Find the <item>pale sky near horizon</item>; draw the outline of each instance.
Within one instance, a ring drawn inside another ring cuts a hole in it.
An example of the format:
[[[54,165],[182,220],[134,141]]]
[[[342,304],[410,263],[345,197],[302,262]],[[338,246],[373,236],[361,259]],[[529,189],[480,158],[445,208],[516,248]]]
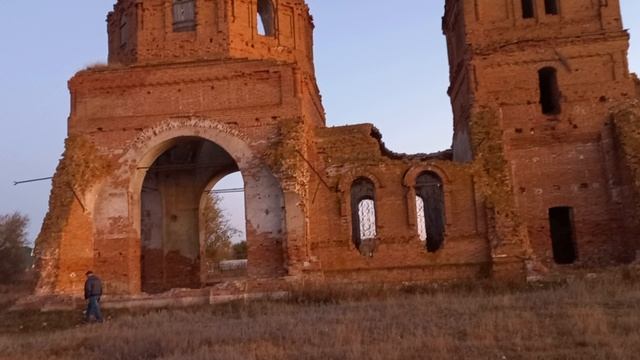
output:
[[[411,153],[439,151],[451,147],[452,118],[449,100],[446,94],[448,84],[448,68],[445,40],[441,29],[444,0],[405,0],[399,1],[377,0],[308,0],[315,22],[315,55],[317,75],[329,126],[370,122],[378,127],[388,148],[393,151]],[[105,17],[115,0],[88,0],[43,1],[5,0],[0,15],[0,41],[4,45],[0,57],[0,178],[0,214],[20,211],[30,216],[29,240],[36,237],[47,209],[51,181],[13,186],[14,180],[52,176],[63,149],[69,106],[69,98],[66,82],[77,71],[91,64],[106,62],[107,48]],[[631,71],[640,72],[640,19],[640,0],[622,0],[624,26],[631,31],[632,45],[629,55]],[[242,195],[235,194],[227,197],[228,210],[233,223],[239,228]]]

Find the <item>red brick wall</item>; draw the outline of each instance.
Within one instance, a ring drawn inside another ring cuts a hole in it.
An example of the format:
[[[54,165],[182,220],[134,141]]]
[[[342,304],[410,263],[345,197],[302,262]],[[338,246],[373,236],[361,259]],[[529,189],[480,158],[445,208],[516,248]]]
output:
[[[605,2],[560,1],[559,15],[545,15],[543,2],[538,1],[534,18],[523,19],[519,1],[468,1],[448,2],[449,16],[445,26],[458,22],[465,22],[467,50],[462,54],[455,52],[452,64],[465,63],[452,70],[454,77],[472,79],[472,93],[454,92],[452,98],[455,114],[465,114],[466,101],[499,109],[505,155],[510,162],[516,199],[522,219],[527,225],[530,242],[537,259],[548,265],[553,264],[549,226],[548,209],[557,206],[570,206],[574,208],[579,263],[586,265],[604,265],[629,258],[620,219],[629,216],[621,207],[620,199],[615,196],[621,175],[616,170],[612,137],[608,122],[610,109],[634,98],[633,87],[627,65],[628,34],[622,30],[618,1]],[[538,70],[549,65],[557,69],[563,113],[556,115],[543,115],[539,103]],[[466,153],[466,145],[454,141],[454,153]],[[466,137],[464,126],[457,126],[455,138]],[[450,29],[449,39],[456,39],[459,35],[456,27]]]
[[[449,49],[454,135],[452,150],[432,155],[395,154],[385,149],[378,131],[369,124],[327,128],[313,68],[312,18],[303,0],[274,0],[277,10],[275,36],[259,36],[257,30],[257,0],[196,1],[197,15],[194,31],[173,32],[171,0],[119,1],[108,18],[110,65],[81,71],[69,81],[73,107],[69,121],[70,138],[82,140],[83,147],[70,147],[57,173],[49,216],[36,247],[42,272],[39,293],[61,293],[77,291],[82,281],[76,275],[91,266],[103,277],[107,292],[131,294],[141,291],[142,274],[155,268],[141,269],[141,188],[147,170],[161,154],[186,137],[212,141],[231,155],[244,177],[249,257],[248,273],[251,278],[329,279],[333,281],[394,282],[487,277],[523,280],[526,263],[539,262],[553,267],[547,209],[557,206],[574,207],[579,265],[596,266],[630,260],[637,247],[627,240],[635,227],[620,219],[636,216],[628,196],[636,193],[628,150],[620,152],[621,130],[610,125],[611,110],[626,107],[637,95],[637,86],[627,68],[628,34],[622,30],[618,1],[561,1],[559,15],[546,15],[540,0],[533,19],[521,19],[520,0],[446,0],[444,24]],[[445,241],[441,250],[430,254],[418,235],[414,185],[417,177],[427,170],[441,178],[444,196]],[[377,236],[358,250],[352,238],[351,184],[363,176],[374,185]],[[161,249],[162,266],[190,276],[166,280],[173,286],[198,286],[197,243],[187,257],[178,245]],[[549,65],[557,70],[563,112],[554,116],[541,114],[538,70]],[[169,193],[187,212],[196,213],[180,197],[181,186],[196,200],[199,190],[185,179]],[[77,199],[85,209],[79,209],[64,185],[69,177],[78,189]]]
[[[448,155],[436,156],[399,156],[383,153],[379,140],[372,136],[373,128],[368,125],[329,128],[318,131],[316,145],[325,166],[323,173],[328,187],[323,184],[316,184],[310,213],[311,233],[310,253],[326,276],[348,279],[355,277],[359,281],[401,281],[434,279],[442,276],[450,278],[462,278],[479,275],[489,264],[489,250],[485,235],[485,225],[477,207],[475,190],[470,167],[454,163],[446,159]],[[420,240],[416,225],[415,193],[410,184],[422,171],[433,171],[442,178],[445,197],[446,238],[443,248],[435,253],[428,253],[425,244]],[[371,178],[375,185],[377,235],[376,243],[371,256],[361,254],[352,241],[350,200],[351,183],[359,177]],[[398,271],[379,271],[383,269],[398,269]]]

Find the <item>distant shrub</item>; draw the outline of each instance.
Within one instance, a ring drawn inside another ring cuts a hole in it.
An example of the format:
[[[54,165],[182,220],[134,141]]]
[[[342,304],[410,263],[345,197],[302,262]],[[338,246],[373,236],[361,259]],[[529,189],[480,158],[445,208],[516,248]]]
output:
[[[22,277],[32,264],[31,248],[27,247],[26,232],[26,228],[29,222],[28,217],[17,212],[12,214],[0,216],[0,283],[5,284],[13,283]]]

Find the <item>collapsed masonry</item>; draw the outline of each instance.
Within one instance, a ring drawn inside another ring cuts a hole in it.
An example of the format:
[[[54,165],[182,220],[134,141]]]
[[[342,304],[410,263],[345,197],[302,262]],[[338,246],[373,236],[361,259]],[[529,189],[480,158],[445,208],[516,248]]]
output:
[[[433,155],[399,155],[386,150],[376,129],[370,124],[327,128],[316,82],[312,54],[312,19],[304,0],[119,0],[108,17],[109,65],[81,71],[69,81],[72,103],[66,151],[54,178],[49,211],[37,242],[40,295],[78,293],[89,267],[103,276],[107,293],[127,295],[201,286],[204,282],[202,233],[199,216],[203,194],[225,175],[240,171],[244,180],[248,250],[247,284],[259,284],[261,279],[318,280],[341,282],[395,282],[492,277],[500,281],[521,280],[539,270],[560,271],[566,265],[594,267],[633,261],[638,246],[640,198],[640,112],[637,81],[627,68],[628,33],[623,30],[618,1],[509,1],[446,0],[443,24],[449,51],[454,132],[453,149]]]

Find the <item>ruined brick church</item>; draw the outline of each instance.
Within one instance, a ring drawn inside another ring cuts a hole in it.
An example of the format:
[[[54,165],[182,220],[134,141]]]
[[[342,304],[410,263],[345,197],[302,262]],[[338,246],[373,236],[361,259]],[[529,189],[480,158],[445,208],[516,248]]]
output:
[[[89,268],[102,276],[107,294],[131,295],[205,286],[201,216],[202,198],[223,176],[240,171],[244,182],[248,260],[246,278],[234,281],[235,291],[258,292],[306,281],[395,283],[490,278],[500,281],[523,281],[530,276],[634,261],[640,232],[640,82],[628,69],[629,34],[623,29],[619,0],[446,0],[443,27],[448,46],[454,131],[452,149],[434,154],[401,155],[386,149],[376,128],[370,124],[327,127],[313,62],[313,20],[304,0],[118,0],[108,18],[109,64],[80,71],[70,80],[71,106],[65,151],[53,181],[50,208],[36,246],[39,295],[77,294]]]

